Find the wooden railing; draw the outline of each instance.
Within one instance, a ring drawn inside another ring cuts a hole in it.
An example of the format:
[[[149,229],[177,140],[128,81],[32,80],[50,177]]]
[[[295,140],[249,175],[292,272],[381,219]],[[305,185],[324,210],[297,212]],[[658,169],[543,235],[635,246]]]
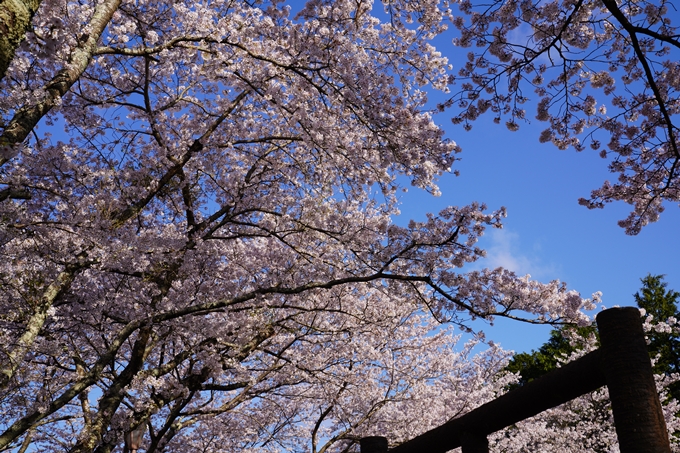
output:
[[[597,315],[596,321],[600,336],[600,348],[547,374],[501,396],[458,418],[454,419],[390,450],[389,453],[443,453],[462,446],[462,453],[488,453],[488,435],[606,385],[609,391],[618,440],[621,453],[670,453],[670,444],[648,353],[639,310],[633,307],[607,309]],[[383,437],[376,436],[360,439],[360,453],[388,453],[388,440]]]

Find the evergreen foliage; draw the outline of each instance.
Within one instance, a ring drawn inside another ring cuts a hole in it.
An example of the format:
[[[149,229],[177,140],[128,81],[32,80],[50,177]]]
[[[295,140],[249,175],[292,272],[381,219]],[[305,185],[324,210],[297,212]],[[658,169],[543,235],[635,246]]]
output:
[[[679,318],[678,304],[680,293],[671,289],[667,289],[667,284],[664,280],[663,275],[652,276],[651,274],[642,279],[643,287],[634,296],[637,305],[653,317],[652,322]],[[657,359],[654,366],[654,372],[668,375],[680,372],[680,337],[677,332],[669,331],[653,331],[648,335],[650,356]],[[670,394],[674,399],[680,399],[680,381],[669,386]]]
[[[598,335],[594,326],[576,328],[568,326],[551,331],[549,340],[539,348],[528,353],[520,353],[515,355],[505,369],[515,373],[520,372],[520,378],[515,387],[523,385],[543,375],[556,368],[559,362],[581,348],[578,342],[570,341],[570,337],[577,336],[584,338],[592,334]],[[641,279],[642,285],[641,289],[633,296],[638,307],[644,309],[647,315],[652,315],[652,323],[680,318],[678,307],[680,293],[668,288],[663,275],[649,275]],[[680,372],[680,337],[676,332],[654,330],[648,333],[650,358],[656,359],[654,369],[656,373],[669,375]],[[680,396],[680,383],[676,383],[670,386],[670,395],[677,400]]]

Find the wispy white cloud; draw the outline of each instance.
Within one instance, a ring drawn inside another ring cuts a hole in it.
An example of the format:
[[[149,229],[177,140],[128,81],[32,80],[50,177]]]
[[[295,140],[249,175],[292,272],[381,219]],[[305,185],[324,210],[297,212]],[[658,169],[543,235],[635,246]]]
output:
[[[534,31],[533,27],[526,22],[522,22],[519,26],[508,33],[508,42],[515,43],[519,45],[524,45],[533,49],[536,43],[533,41]],[[557,62],[561,62],[561,56],[551,48],[549,51],[538,56],[536,60],[537,63],[542,63],[551,66]]]
[[[553,278],[558,274],[558,270],[553,263],[545,263],[537,253],[541,250],[540,243],[536,241],[528,247],[524,246],[520,240],[519,234],[505,229],[493,229],[485,234],[485,242],[487,254],[486,258],[479,262],[480,266],[492,268],[502,267],[512,271],[520,275],[530,274],[533,278],[540,279],[549,279]]]

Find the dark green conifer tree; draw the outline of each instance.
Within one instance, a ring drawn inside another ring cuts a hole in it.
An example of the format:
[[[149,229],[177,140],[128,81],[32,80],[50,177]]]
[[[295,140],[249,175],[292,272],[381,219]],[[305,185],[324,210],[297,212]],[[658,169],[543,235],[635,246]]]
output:
[[[578,348],[569,341],[567,333],[574,334],[584,337],[597,333],[594,326],[581,328],[565,327],[551,331],[550,339],[537,350],[533,350],[529,353],[521,353],[514,356],[506,368],[509,371],[520,373],[520,381],[515,387],[520,386],[556,368],[560,359],[568,356]],[[649,275],[641,279],[642,287],[633,297],[639,308],[645,309],[646,313],[653,316],[653,321],[665,321],[669,318],[673,317],[680,320],[680,313],[677,308],[680,300],[680,293],[668,289],[663,275]],[[648,336],[650,357],[657,358],[654,371],[665,374],[680,373],[680,336],[673,332],[650,332]],[[680,400],[680,382],[670,385],[670,397]]]
[[[673,290],[668,290],[662,275],[653,276],[651,274],[642,279],[643,287],[634,296],[637,306],[646,310],[647,315],[653,315],[653,321],[665,321],[671,317],[680,319],[678,304],[680,293]],[[677,333],[669,332],[650,332],[648,348],[651,356],[657,358],[654,368],[655,373],[662,373],[667,375],[680,372],[680,338]],[[680,399],[680,381],[670,386],[670,393],[673,398]]]

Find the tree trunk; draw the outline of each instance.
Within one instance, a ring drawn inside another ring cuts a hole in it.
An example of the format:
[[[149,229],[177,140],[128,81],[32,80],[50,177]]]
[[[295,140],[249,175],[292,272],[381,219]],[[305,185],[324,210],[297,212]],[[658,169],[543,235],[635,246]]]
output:
[[[97,4],[89,24],[90,33],[87,37],[72,53],[69,58],[69,63],[64,69],[60,70],[44,88],[46,94],[37,103],[25,105],[18,110],[0,136],[0,166],[16,155],[15,145],[22,143],[38,123],[61,99],[87,68],[97,47],[97,42],[120,4],[121,0],[106,0]],[[19,0],[0,0],[0,5],[10,2],[18,2]],[[21,0],[26,2],[39,0]]]
[[[0,0],[0,80],[4,77],[15,52],[15,50],[23,40],[27,31],[30,26],[32,18],[39,6],[41,0]]]

